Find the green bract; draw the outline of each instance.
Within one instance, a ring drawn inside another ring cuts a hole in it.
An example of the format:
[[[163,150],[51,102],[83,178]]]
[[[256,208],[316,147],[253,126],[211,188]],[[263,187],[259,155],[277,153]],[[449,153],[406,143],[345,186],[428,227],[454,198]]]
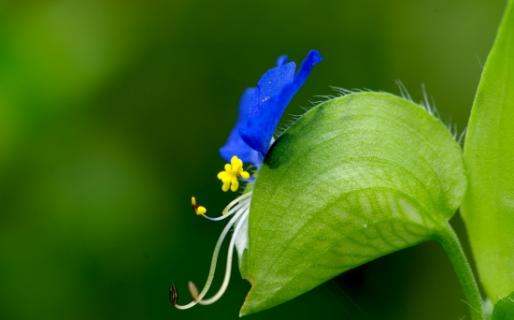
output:
[[[469,188],[462,210],[470,238],[473,251],[482,283],[488,296],[495,302],[514,291],[514,91],[514,6],[512,2],[508,7],[494,45],[486,64],[472,110],[465,146],[464,158],[469,175]]]
[[[419,105],[399,97],[384,93],[355,93],[325,102],[310,110],[276,141],[259,173],[254,187],[249,222],[249,246],[242,265],[242,275],[253,284],[240,313],[244,315],[268,308],[291,299],[345,271],[387,254],[435,237],[441,229],[448,229],[447,222],[460,205],[466,186],[460,147],[442,123]]]

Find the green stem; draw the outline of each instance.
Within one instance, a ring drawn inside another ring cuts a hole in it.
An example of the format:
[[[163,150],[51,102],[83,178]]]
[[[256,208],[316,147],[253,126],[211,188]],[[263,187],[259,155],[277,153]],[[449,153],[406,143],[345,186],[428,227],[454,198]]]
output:
[[[482,300],[479,289],[472,270],[470,264],[467,259],[458,237],[450,224],[445,228],[441,229],[436,236],[435,240],[439,242],[447,254],[458,277],[471,314],[471,319],[476,320],[482,320],[486,319],[483,306]]]

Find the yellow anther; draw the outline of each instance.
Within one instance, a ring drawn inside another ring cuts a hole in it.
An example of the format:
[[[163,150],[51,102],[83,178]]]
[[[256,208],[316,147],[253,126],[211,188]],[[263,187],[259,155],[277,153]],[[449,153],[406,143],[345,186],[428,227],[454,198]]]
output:
[[[237,178],[238,177],[232,177],[231,182],[231,186],[230,188],[232,192],[234,192],[238,190],[239,186],[239,182]]]
[[[196,214],[199,215],[204,215],[207,211],[207,209],[203,206],[198,206],[196,210]]]
[[[238,156],[233,156],[231,159],[231,165],[233,172],[238,172],[243,170],[243,164],[242,160],[237,157]]]
[[[238,190],[240,184],[239,182],[239,178],[246,179],[250,178],[249,172],[245,171],[243,167],[243,163],[241,159],[234,155],[231,159],[230,164],[225,164],[224,169],[225,170],[218,173],[217,177],[222,183],[222,191],[226,192],[230,190],[234,192]]]
[[[191,198],[191,205],[193,209],[197,215],[204,215],[207,211],[207,210],[204,206],[200,206],[198,205],[195,197],[193,195]]]

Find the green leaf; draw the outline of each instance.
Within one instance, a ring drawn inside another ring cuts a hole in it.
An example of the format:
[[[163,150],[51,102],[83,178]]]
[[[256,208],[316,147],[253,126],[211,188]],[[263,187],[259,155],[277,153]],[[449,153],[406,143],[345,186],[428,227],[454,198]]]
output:
[[[507,296],[500,300],[496,303],[492,317],[492,320],[510,320],[514,319],[514,292],[512,292]]]
[[[514,7],[512,2],[508,7],[496,39],[485,66],[474,103],[466,137],[464,157],[469,179],[469,188],[463,204],[462,212],[467,228],[482,284],[488,296],[494,303],[514,290]]]
[[[249,224],[249,247],[241,274],[253,284],[240,313],[244,315],[268,308],[291,299],[345,271],[387,254],[432,238],[442,228],[447,228],[447,222],[461,203],[466,183],[460,149],[445,126],[422,107],[410,101],[386,93],[356,93],[328,101],[310,110],[276,141],[258,175],[253,192]]]

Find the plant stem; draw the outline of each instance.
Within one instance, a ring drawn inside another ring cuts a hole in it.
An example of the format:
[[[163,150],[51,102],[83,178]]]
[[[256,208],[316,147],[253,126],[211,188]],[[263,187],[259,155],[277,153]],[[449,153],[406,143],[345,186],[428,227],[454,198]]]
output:
[[[436,235],[435,240],[438,241],[445,251],[448,256],[457,275],[460,283],[473,320],[485,320],[485,314],[479,289],[469,262],[468,261],[457,235],[449,223],[446,228],[442,228]]]

